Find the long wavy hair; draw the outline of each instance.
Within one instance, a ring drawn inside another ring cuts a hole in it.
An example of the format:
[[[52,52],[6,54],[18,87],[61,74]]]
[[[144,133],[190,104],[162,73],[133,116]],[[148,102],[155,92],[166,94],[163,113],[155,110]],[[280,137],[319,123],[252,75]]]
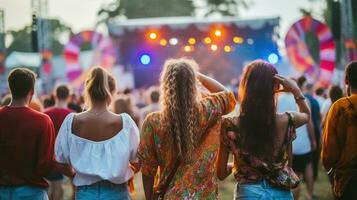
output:
[[[256,156],[267,159],[272,159],[275,145],[274,141],[275,137],[276,126],[275,122],[276,116],[275,85],[274,76],[277,72],[275,68],[269,63],[260,60],[256,60],[248,65],[245,70],[240,84],[239,93],[239,98],[241,103],[240,114],[240,129],[242,137],[242,148],[246,151]]]
[[[196,75],[197,65],[194,61],[185,59],[170,59],[165,62],[163,71],[161,75],[160,83],[160,97],[162,105],[162,122],[163,126],[169,135],[169,143],[174,147],[172,153],[182,159],[191,160],[195,147],[197,123],[198,94],[196,84]]]

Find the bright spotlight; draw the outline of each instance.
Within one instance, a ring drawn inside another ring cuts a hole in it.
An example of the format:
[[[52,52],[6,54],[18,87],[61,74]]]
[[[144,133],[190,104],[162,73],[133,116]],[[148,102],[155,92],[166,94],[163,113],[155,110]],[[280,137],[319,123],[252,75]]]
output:
[[[143,65],[147,65],[150,64],[151,60],[150,56],[147,54],[143,54],[142,56],[141,54],[140,61]]]
[[[239,44],[243,43],[243,38],[236,36],[233,38],[233,42],[237,44]]]
[[[222,35],[222,32],[220,30],[216,30],[214,33],[216,37],[217,36],[218,37]]]
[[[268,61],[272,64],[276,64],[277,63],[279,59],[277,54],[273,53],[271,53],[268,57]]]
[[[167,44],[167,40],[163,39],[160,40],[160,45],[162,46],[166,46]]]
[[[205,39],[204,37],[204,43],[209,44],[212,42],[212,41],[210,37],[206,37]]]
[[[211,44],[211,49],[212,51],[216,51],[218,48],[218,46],[214,44],[212,46]]]
[[[254,44],[254,40],[252,38],[248,38],[247,41],[248,44],[250,45]]]
[[[169,41],[170,44],[173,45],[177,45],[178,43],[178,39],[176,38],[171,38]]]
[[[227,45],[225,46],[224,47],[224,51],[228,53],[229,52],[231,52],[231,47]]]
[[[190,45],[194,45],[196,42],[195,38],[190,38],[189,37],[188,42]]]
[[[189,52],[193,49],[189,46],[187,44],[184,48],[185,53],[186,52]]]
[[[149,35],[149,38],[153,40],[157,38],[157,34],[153,32],[152,31]]]

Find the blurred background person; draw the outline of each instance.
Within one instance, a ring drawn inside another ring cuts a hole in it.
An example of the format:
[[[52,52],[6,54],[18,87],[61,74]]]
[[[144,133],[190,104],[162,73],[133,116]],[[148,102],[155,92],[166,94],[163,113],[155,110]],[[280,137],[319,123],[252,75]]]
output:
[[[134,106],[131,101],[130,95],[126,94],[119,94],[115,99],[113,103],[113,112],[117,114],[127,113],[134,121],[138,126],[139,124],[139,118],[134,111]]]
[[[321,123],[321,127],[324,127],[325,122],[327,115],[328,112],[332,104],[336,102],[339,99],[343,97],[343,92],[342,88],[338,85],[332,85],[329,89],[329,97],[323,104],[321,111],[322,120]]]
[[[315,182],[318,176],[318,169],[320,160],[321,142],[321,115],[319,103],[313,96],[314,90],[313,92],[314,85],[308,82],[305,76],[302,76],[298,78],[297,83],[304,93],[305,97],[307,98],[309,107],[310,107],[311,113],[311,118],[313,125],[313,130],[316,143],[316,148],[312,150],[312,154],[313,174],[314,180]]]
[[[160,103],[159,105],[160,94],[159,89],[156,87],[151,87],[148,92],[149,96],[149,100],[148,104],[144,107],[140,109],[140,124],[141,126],[143,122],[146,117],[149,113],[155,112],[160,110]]]
[[[70,90],[68,86],[63,84],[64,85],[59,85],[55,88],[54,93],[55,105],[46,109],[44,112],[46,114],[50,117],[54,125],[55,129],[55,136],[57,136],[59,130],[64,120],[67,115],[74,111],[70,109],[68,109],[68,104],[70,96]],[[64,178],[63,174],[59,173],[54,173],[49,176],[46,178],[50,181],[49,192],[48,190],[49,198],[51,200],[59,200],[63,199],[63,195],[64,191],[63,186],[63,182]]]

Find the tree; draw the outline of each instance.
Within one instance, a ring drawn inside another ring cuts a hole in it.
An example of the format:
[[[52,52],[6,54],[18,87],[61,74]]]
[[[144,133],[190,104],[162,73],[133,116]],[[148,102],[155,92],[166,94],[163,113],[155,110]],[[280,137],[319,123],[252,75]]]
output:
[[[124,17],[129,19],[138,18],[160,17],[179,16],[190,16],[194,14],[194,6],[192,0],[117,0],[107,5],[105,5],[99,10],[98,15],[101,19],[99,20],[100,22],[105,21],[112,18],[120,17]]]
[[[12,41],[8,48],[7,49],[7,53],[9,54],[14,51],[31,52],[33,51],[32,47],[31,34],[31,26],[28,25],[23,28],[19,30],[11,30],[6,33],[11,37]],[[72,33],[72,31],[70,27],[66,25],[61,23],[58,19],[49,19],[50,28],[50,32],[49,36],[51,43],[51,50],[53,51],[54,55],[58,55],[62,54],[63,50],[63,45],[61,41],[64,38]]]
[[[137,18],[161,17],[178,16],[191,16],[195,15],[195,10],[199,9],[208,10],[205,13],[206,16],[215,14],[219,14],[225,16],[234,16],[238,15],[239,10],[237,10],[241,7],[248,8],[248,0],[200,0],[204,5],[200,7],[194,5],[194,0],[116,0],[108,5],[104,5],[98,12],[99,19],[99,23],[113,18],[121,17],[130,19]]]
[[[207,11],[205,14],[205,16],[207,16],[215,14],[219,14],[225,16],[237,16],[239,13],[239,9],[240,7],[247,8],[249,7],[248,1],[246,0],[205,0],[205,4],[206,4],[205,8]]]

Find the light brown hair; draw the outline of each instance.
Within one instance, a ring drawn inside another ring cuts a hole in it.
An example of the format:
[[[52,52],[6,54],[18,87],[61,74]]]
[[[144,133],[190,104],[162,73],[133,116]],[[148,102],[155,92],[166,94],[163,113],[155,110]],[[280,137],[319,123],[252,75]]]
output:
[[[89,74],[85,82],[85,93],[86,103],[91,103],[95,102],[108,101],[108,105],[111,102],[112,98],[112,94],[114,93],[115,89],[115,81],[114,77],[109,74],[104,68],[100,67],[94,67],[89,73]]]
[[[195,147],[197,123],[197,110],[198,106],[196,80],[196,73],[197,65],[194,61],[185,59],[170,59],[165,62],[163,71],[161,75],[160,94],[162,105],[162,124],[165,129],[170,135],[170,144],[175,148],[172,153],[180,158],[191,159]]]

